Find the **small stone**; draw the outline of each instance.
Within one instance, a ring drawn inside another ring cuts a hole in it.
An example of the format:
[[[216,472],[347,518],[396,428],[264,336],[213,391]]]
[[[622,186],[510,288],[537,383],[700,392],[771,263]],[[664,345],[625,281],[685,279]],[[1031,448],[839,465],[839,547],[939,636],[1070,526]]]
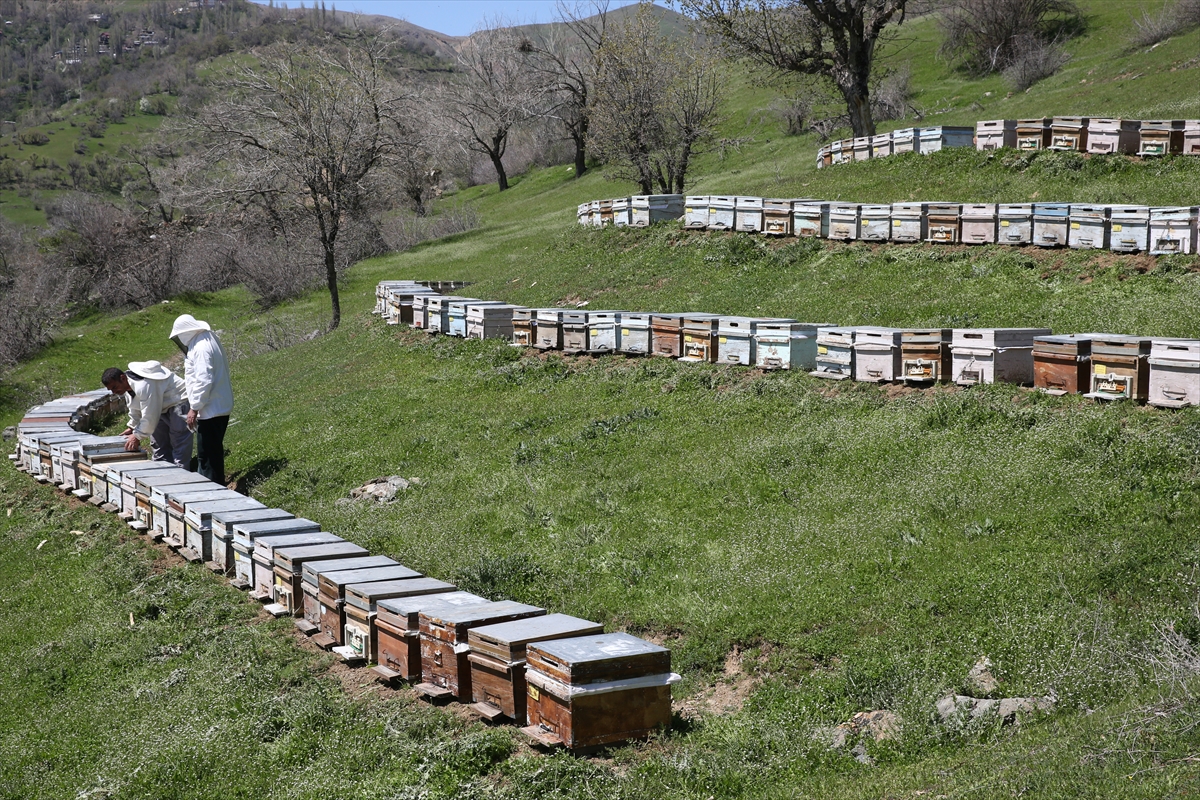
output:
[[[830,749],[835,750],[841,749],[845,746],[849,731],[846,726],[837,726],[824,727],[814,730],[812,737],[815,740],[825,745]]]
[[[3,439],[8,441],[16,437],[17,431],[16,426],[10,426],[3,429]]]
[[[972,698],[974,705],[971,709],[970,714],[972,719],[979,719],[991,713],[997,709],[999,705],[999,701],[990,699],[976,699]]]
[[[859,712],[852,717],[851,724],[855,729],[868,734],[877,742],[896,738],[900,729],[902,720],[896,713],[885,710],[878,710],[869,712]]]
[[[858,762],[867,766],[874,766],[875,762],[866,749],[865,745],[860,741],[850,752]]]
[[[968,687],[977,695],[986,697],[998,689],[999,683],[991,671],[992,663],[988,657],[984,656],[977,661],[968,674],[966,681]]]

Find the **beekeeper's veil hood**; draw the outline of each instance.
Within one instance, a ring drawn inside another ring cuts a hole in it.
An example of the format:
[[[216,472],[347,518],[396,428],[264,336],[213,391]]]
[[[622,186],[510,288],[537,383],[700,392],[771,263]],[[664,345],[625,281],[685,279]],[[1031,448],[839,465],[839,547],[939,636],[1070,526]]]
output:
[[[171,340],[186,352],[192,341],[199,333],[212,330],[208,323],[197,320],[190,314],[182,314],[175,321],[170,336]]]

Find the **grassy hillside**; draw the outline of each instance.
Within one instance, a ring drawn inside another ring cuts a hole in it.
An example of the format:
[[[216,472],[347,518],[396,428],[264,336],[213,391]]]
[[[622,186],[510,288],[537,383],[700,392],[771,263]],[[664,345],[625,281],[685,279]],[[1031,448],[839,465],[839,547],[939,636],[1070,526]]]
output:
[[[646,231],[579,229],[574,205],[626,188],[554,168],[525,175],[505,194],[483,186],[460,194],[482,213],[481,229],[355,266],[345,280],[343,326],[333,335],[234,362],[236,402],[227,466],[251,493],[420,570],[481,593],[524,600],[664,641],[686,681],[675,689],[677,722],[666,737],[589,759],[533,754],[510,728],[490,728],[339,667],[227,585],[129,536],[113,518],[65,503],[7,468],[0,471],[7,514],[1,517],[0,797],[579,797],[1186,797],[1198,783],[1195,678],[1183,665],[1200,632],[1195,609],[1200,552],[1200,413],[1047,397],[1008,386],[912,391],[653,359],[567,358],[389,328],[368,313],[380,278],[471,279],[470,294],[536,305],[588,302],[590,307],[781,314],[820,321],[906,325],[1047,325],[1054,328],[1200,337],[1200,261],[1000,248],[876,247],[687,233],[670,224]],[[696,190],[885,199],[1175,201],[1194,199],[1200,158],[1138,163],[1047,154],[1032,160],[952,152],[813,171],[810,140],[757,136],[739,152],[703,162]],[[9,425],[33,399],[89,387],[112,362],[170,356],[169,322],[185,309],[211,321],[244,353],[279,328],[308,332],[328,313],[321,292],[265,316],[240,291],[176,301],[119,319],[87,319],[10,377],[0,398],[0,420]],[[1007,727],[990,720],[946,726],[933,711],[939,696],[967,690],[966,673],[982,655],[993,660],[1000,696],[1054,695],[1056,710]],[[822,745],[813,732],[874,708],[896,711],[905,721],[897,740],[865,744],[874,767]],[[388,507],[338,504],[353,486],[386,473],[421,479]],[[1120,16],[1106,4],[1093,33],[1098,38]],[[746,116],[764,95],[739,95]]]

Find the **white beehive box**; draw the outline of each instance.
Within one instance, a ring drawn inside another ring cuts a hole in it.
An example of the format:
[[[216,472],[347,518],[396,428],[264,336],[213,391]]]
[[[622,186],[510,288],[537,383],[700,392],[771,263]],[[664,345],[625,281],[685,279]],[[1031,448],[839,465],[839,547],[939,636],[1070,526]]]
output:
[[[852,145],[852,140],[840,140],[829,143],[831,165],[838,165],[850,162],[853,156]]]
[[[1148,250],[1149,234],[1149,220],[1150,210],[1148,206],[1123,205],[1109,207],[1110,219],[1110,250],[1117,252],[1144,252]]]
[[[818,201],[797,201],[793,206],[793,234],[798,237],[805,237],[828,238],[830,225],[830,203]]]
[[[892,149],[893,155],[898,155],[911,152],[918,152],[920,144],[920,128],[907,128],[893,131],[892,136]]]
[[[564,316],[568,312],[562,308],[537,309],[537,325],[535,329],[535,337],[534,346],[539,349],[563,349],[563,329],[562,325]]]
[[[523,307],[510,304],[468,304],[466,337],[480,339],[492,338],[513,339],[513,317],[515,312]]]
[[[816,369],[810,373],[812,376],[837,380],[853,378],[855,327],[830,327],[819,329],[817,335]]]
[[[877,158],[887,157],[892,155],[892,132],[870,136],[871,158]]]
[[[869,160],[872,156],[872,148],[871,143],[872,137],[868,136],[866,137],[857,137],[852,140],[851,145],[854,161],[864,161]]]
[[[1149,360],[1150,370],[1148,403],[1155,406],[1171,408],[1200,405],[1200,340],[1178,339],[1153,339]]]
[[[891,204],[891,240],[898,242],[919,242],[924,240],[926,233],[926,212],[927,204],[921,203],[906,202]]]
[[[829,323],[809,323],[786,320],[767,320],[759,323],[756,328],[755,338],[756,342],[755,365],[763,370],[783,369],[816,370],[817,335],[820,328],[835,327]]]
[[[1197,252],[1197,207],[1192,207],[1152,207],[1150,211],[1149,236],[1151,255],[1161,255]]]
[[[632,225],[631,206],[631,198],[627,197],[615,198],[612,201],[612,210],[613,224],[617,227],[626,227]]]
[[[988,120],[977,122],[975,130],[975,145],[977,150],[986,151],[1007,147],[1015,148],[1017,144],[1016,131],[1016,120]]]
[[[1049,335],[1052,331],[1047,328],[980,328],[976,329],[953,329],[951,344],[953,381],[960,385],[989,384],[1001,382],[1032,386],[1034,376],[1033,341],[1034,336]]]
[[[684,220],[685,228],[701,230],[707,228],[709,219],[709,196],[687,196],[686,200]]]
[[[926,212],[927,224],[926,241],[947,244],[955,244],[959,242],[959,219],[961,206],[957,204],[937,203],[929,203]]]
[[[708,206],[709,212],[707,228],[711,230],[735,230],[735,196],[709,196],[709,202]]]
[[[870,382],[893,382],[901,376],[901,330],[893,328],[865,326],[856,328],[854,339],[854,376],[857,381]]]
[[[1135,153],[1138,148],[1140,122],[1136,120],[1124,119],[1092,118],[1088,122],[1087,152],[1095,154]]]
[[[924,156],[944,149],[958,147],[974,147],[974,129],[969,127],[949,126],[936,126],[920,129],[919,138],[919,151]]]
[[[998,221],[996,241],[1000,244],[1020,245],[1032,243],[1033,231],[1033,204],[999,204],[997,213]]]
[[[586,351],[593,354],[603,354],[617,352],[619,348],[620,322],[625,311],[590,311],[587,315],[587,328]]]
[[[761,232],[763,228],[763,214],[764,202],[762,197],[739,196],[735,197],[735,229],[742,232]]]
[[[468,313],[469,307],[492,306],[499,306],[506,305],[501,301],[471,300],[456,300],[449,303],[446,315],[447,327],[444,332],[448,335],[463,338],[467,337]]]
[[[1200,120],[1184,120],[1182,153],[1186,155],[1200,156]]]
[[[631,225],[635,227],[646,227],[658,222],[678,220],[685,212],[685,199],[683,195],[671,194],[662,195],[635,196],[631,198]]]
[[[1068,241],[1069,217],[1069,205],[1054,203],[1035,203],[1033,213],[1033,244],[1044,247],[1059,247],[1066,246]]]
[[[622,312],[620,320],[620,332],[618,340],[619,351],[631,355],[648,355],[652,353],[651,315],[646,313],[630,313]]]
[[[888,240],[891,232],[891,206],[887,204],[864,204],[860,206],[858,239],[865,241],[883,242]]]
[[[828,239],[848,241],[856,239],[858,234],[859,214],[860,204],[846,203],[830,203],[829,208]]]
[[[1109,244],[1108,237],[1108,207],[1100,205],[1070,204],[1069,216],[1068,246],[1075,249],[1107,249]]]
[[[980,244],[995,243],[997,239],[997,204],[963,204],[961,214],[961,241],[966,244]]]
[[[717,359],[717,363],[750,366],[755,363],[756,349],[756,341],[755,336],[757,325],[768,320],[738,316],[723,316],[719,318]]]

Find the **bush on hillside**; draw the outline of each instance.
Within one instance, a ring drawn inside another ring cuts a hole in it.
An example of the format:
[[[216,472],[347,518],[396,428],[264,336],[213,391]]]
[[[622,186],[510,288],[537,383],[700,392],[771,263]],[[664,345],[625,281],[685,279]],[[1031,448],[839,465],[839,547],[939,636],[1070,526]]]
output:
[[[1142,8],[1140,16],[1132,17],[1133,29],[1128,42],[1132,48],[1149,47],[1200,25],[1200,0],[1176,0],[1176,2],[1167,2],[1156,12],[1146,8]]]
[[[1066,61],[1058,43],[1079,32],[1083,25],[1083,14],[1073,0],[960,0],[947,7],[940,23],[945,37],[939,52],[971,74],[982,75],[1013,70],[1012,83],[1024,82],[1035,75],[1054,74],[1046,71],[1057,62],[1058,68]],[[1027,82],[1021,89],[1033,84]]]
[[[26,130],[20,134],[19,139],[22,144],[34,146],[39,146],[47,144],[50,140],[47,134],[39,130]]]
[[[1012,61],[1003,71],[1004,78],[1015,91],[1024,91],[1043,79],[1054,75],[1072,58],[1057,40],[1044,40],[1031,36],[1025,38],[1018,44]]]

